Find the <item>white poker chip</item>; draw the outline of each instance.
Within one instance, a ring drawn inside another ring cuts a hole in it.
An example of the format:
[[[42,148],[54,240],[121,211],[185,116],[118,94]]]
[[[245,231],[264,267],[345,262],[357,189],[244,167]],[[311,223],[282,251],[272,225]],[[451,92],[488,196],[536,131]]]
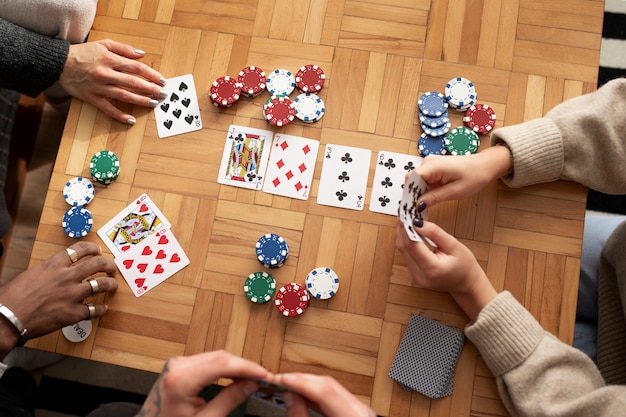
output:
[[[313,297],[317,299],[328,299],[334,296],[338,290],[339,286],[339,279],[336,273],[332,269],[325,267],[319,267],[312,270],[306,277],[306,287]]]
[[[294,75],[290,71],[283,69],[277,69],[268,75],[267,74],[266,83],[266,88],[271,96],[281,95],[288,96],[292,93],[296,86],[295,79]]]
[[[63,191],[64,198],[67,203],[72,206],[79,207],[85,206],[91,202],[95,195],[95,190],[93,184],[89,179],[82,177],[76,177],[69,180],[65,185]]]
[[[76,343],[84,340],[91,334],[92,330],[92,320],[84,320],[75,324],[67,326],[62,329],[62,333],[68,341]]]
[[[452,109],[458,111],[466,111],[470,106],[476,102],[477,98],[476,90],[474,84],[469,80],[463,77],[457,77],[450,80],[445,87],[445,97]]]
[[[325,112],[325,106],[323,101],[317,94],[311,93],[302,93],[296,97],[294,101],[296,113],[296,117],[304,122],[311,123],[319,121],[323,116]]]

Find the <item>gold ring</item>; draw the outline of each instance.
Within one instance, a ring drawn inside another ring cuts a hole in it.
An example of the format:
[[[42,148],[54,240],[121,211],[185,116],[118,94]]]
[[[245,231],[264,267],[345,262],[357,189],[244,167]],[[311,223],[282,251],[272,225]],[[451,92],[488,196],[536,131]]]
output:
[[[72,263],[74,263],[78,261],[78,256],[76,251],[70,248],[66,248],[65,250],[69,257]]]
[[[96,316],[96,309],[94,304],[92,303],[88,303],[90,304],[85,304],[88,308],[88,318],[91,319],[95,318]]]
[[[90,279],[86,281],[89,283],[89,284],[91,288],[91,295],[94,295],[98,293],[99,291],[99,285],[96,279]]]

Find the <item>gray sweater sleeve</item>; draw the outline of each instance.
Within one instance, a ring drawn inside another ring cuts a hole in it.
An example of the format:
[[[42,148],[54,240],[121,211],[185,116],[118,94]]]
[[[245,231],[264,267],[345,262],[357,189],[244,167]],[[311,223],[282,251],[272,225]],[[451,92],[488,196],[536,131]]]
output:
[[[69,52],[69,42],[38,34],[27,30],[0,18],[0,86],[34,97],[53,84],[59,79]]]

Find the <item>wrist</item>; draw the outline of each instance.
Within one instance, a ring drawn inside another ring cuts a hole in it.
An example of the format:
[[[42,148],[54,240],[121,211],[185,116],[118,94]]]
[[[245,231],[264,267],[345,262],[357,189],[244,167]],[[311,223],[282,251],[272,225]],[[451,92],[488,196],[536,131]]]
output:
[[[13,328],[13,333],[18,335],[18,339],[17,346],[23,346],[28,339],[28,330],[24,326],[20,320],[8,306],[0,304],[0,319],[6,324]]]
[[[464,311],[471,321],[475,321],[479,314],[498,294],[486,275],[482,274],[482,276],[476,279],[472,285],[466,289],[460,291],[452,292],[451,295],[460,308]]]
[[[494,166],[496,173],[496,178],[504,177],[509,178],[513,177],[514,172],[513,155],[511,150],[508,145],[504,142],[497,142],[496,145],[489,148],[493,154]]]

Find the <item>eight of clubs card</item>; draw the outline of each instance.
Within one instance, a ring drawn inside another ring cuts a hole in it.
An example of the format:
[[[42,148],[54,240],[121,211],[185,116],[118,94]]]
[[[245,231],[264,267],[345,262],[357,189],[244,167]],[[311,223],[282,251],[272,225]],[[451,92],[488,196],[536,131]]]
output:
[[[164,89],[168,94],[166,98],[157,105],[154,110],[157,126],[157,130],[159,138],[163,138],[202,129],[202,124],[196,90],[192,74],[188,74],[168,79],[167,80]]]
[[[418,156],[404,154],[385,151],[379,151],[374,178],[372,185],[372,191],[369,206],[370,211],[393,215],[397,215],[406,176],[406,174],[421,165],[423,158]]]
[[[356,210],[363,210],[371,157],[371,150],[332,144],[327,144],[325,149],[317,199],[318,204]]]
[[[263,192],[304,200],[308,199],[310,192],[319,145],[318,141],[311,139],[277,133],[274,138],[265,181],[263,187]]]
[[[264,175],[270,153],[270,149],[272,137],[272,132],[264,130],[234,125],[230,125],[228,132],[218,175],[218,183],[222,184],[251,189],[261,189],[263,185]]]
[[[97,234],[109,249],[114,256],[127,251],[132,247],[138,244],[154,232],[163,228],[170,228],[171,226],[169,222],[148,195],[144,193],[132,202],[124,209],[98,230]]]
[[[185,267],[189,264],[189,259],[176,239],[170,229],[162,229],[146,238],[144,244],[133,247],[126,252],[113,259],[136,297],[141,296]]]

